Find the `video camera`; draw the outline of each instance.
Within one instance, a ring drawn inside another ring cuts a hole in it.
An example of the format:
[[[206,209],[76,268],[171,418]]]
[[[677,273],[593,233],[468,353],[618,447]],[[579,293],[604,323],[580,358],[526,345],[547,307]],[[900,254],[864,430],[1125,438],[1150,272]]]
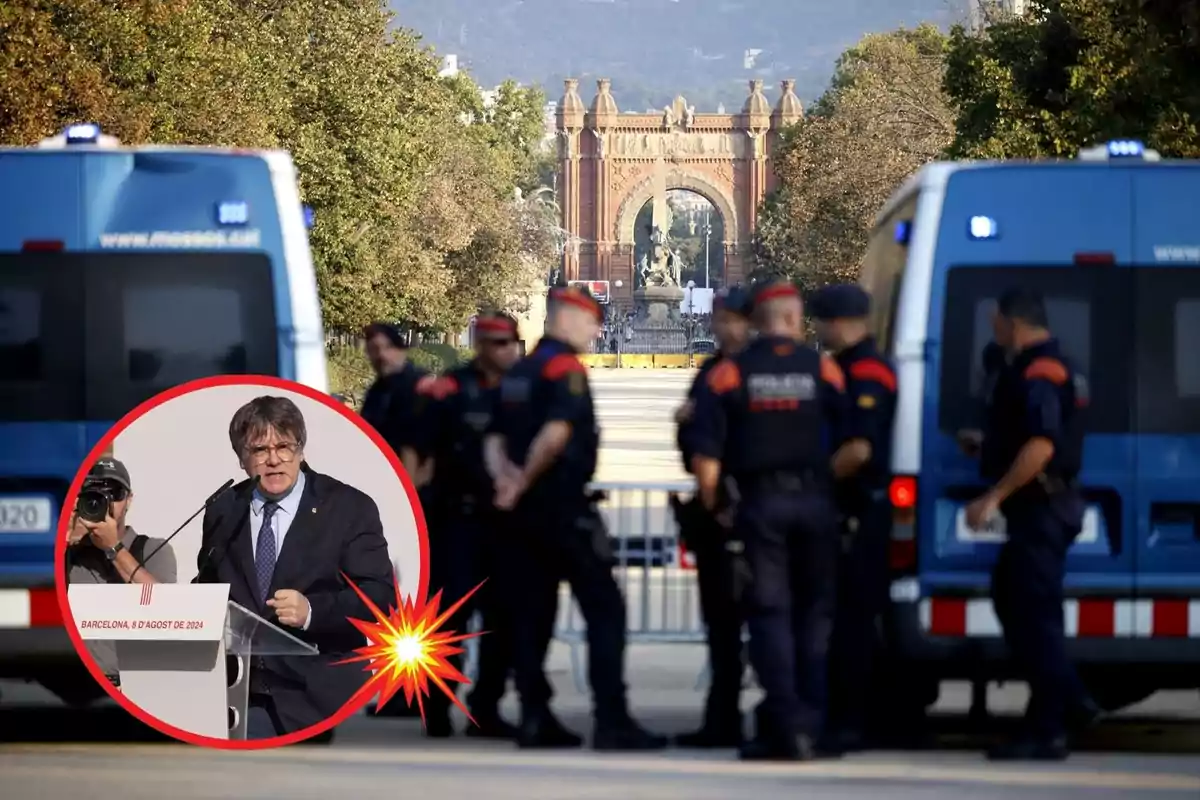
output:
[[[76,501],[75,514],[84,521],[95,523],[101,523],[109,516],[112,503],[124,500],[128,492],[125,488],[112,481],[100,479],[86,479]]]

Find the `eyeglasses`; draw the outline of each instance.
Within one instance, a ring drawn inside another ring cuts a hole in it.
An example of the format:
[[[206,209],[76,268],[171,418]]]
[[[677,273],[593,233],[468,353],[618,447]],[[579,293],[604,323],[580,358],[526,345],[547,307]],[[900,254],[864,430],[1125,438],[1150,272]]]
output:
[[[272,452],[280,463],[289,463],[295,459],[301,448],[298,443],[282,443],[272,446],[263,446],[248,448],[247,454],[253,465],[261,465],[270,461]]]

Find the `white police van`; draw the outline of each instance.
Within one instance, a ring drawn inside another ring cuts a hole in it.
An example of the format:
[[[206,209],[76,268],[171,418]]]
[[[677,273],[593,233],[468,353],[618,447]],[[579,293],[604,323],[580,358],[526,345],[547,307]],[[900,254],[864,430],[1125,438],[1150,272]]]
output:
[[[1200,162],[1164,160],[1138,142],[1120,141],[1083,151],[1074,161],[938,162],[922,168],[892,196],[872,232],[860,283],[873,294],[872,331],[898,368],[899,392],[893,456],[892,602],[888,622],[889,647],[898,672],[925,680],[929,702],[943,679],[993,680],[1006,677],[1000,628],[988,597],[989,572],[1004,534],[1003,525],[981,534],[963,525],[961,508],[981,491],[977,463],[959,453],[955,432],[968,426],[983,376],[981,352],[991,337],[990,317],[997,294],[1015,284],[1044,295],[1053,332],[1091,383],[1082,483],[1090,506],[1067,565],[1064,619],[1071,652],[1096,699],[1111,709],[1135,702],[1159,689],[1200,687],[1200,313]]]
[[[220,374],[275,374],[327,392],[324,334],[306,228],[312,219],[300,203],[294,166],[287,153],[197,147],[123,146],[90,124],[80,124],[34,148],[0,148],[0,328],[0,614],[0,677],[38,680],[68,700],[87,701],[95,684],[82,670],[63,629],[54,592],[54,533],[67,489],[86,454],[115,421],[154,394],[193,379]]]

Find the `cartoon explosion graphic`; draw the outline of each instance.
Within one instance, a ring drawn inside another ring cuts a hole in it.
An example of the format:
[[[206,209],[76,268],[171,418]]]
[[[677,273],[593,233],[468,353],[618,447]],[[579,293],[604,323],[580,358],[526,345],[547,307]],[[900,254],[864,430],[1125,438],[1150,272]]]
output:
[[[480,636],[483,632],[463,634],[441,629],[481,587],[482,583],[447,609],[439,613],[442,596],[440,591],[426,602],[417,604],[402,595],[398,580],[395,585],[396,605],[384,613],[347,576],[342,575],[374,616],[373,622],[347,618],[368,639],[368,645],[356,650],[357,656],[336,663],[365,663],[373,675],[355,696],[354,702],[364,704],[375,695],[380,709],[402,690],[407,703],[411,705],[415,697],[422,720],[425,716],[424,699],[430,695],[431,684],[444,694],[475,723],[451,683],[470,683],[469,679],[450,661],[451,657],[462,654],[461,642]]]

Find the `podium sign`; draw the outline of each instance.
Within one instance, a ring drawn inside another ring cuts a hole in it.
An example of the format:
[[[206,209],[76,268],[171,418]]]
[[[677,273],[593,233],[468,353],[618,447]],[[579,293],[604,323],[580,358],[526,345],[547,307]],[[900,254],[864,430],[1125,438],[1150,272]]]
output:
[[[83,640],[132,641],[160,640],[202,642],[217,642],[225,636],[229,589],[228,584],[153,584],[114,586],[102,584],[71,585],[68,593],[72,613]]]
[[[121,691],[137,706],[163,722],[194,734],[225,739],[230,735],[229,713],[225,699],[227,693],[225,636],[229,590],[228,584],[139,584],[122,585],[86,584],[69,586],[68,599],[77,628],[84,641],[104,640],[115,641]]]

